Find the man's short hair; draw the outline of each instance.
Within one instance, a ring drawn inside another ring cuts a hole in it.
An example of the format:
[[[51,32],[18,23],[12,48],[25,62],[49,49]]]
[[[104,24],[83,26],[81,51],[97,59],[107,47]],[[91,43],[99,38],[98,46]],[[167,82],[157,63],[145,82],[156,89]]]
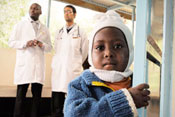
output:
[[[70,8],[71,8],[74,14],[76,13],[76,11],[75,7],[71,5],[68,5],[63,8],[69,7]]]

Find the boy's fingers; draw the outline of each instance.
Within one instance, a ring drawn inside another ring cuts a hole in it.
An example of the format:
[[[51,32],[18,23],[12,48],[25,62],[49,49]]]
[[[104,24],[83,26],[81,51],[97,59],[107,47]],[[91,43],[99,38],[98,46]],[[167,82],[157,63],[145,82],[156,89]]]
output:
[[[148,102],[144,102],[144,106],[148,106],[150,104]]]
[[[143,101],[146,102],[150,100],[151,98],[148,96],[147,96],[143,98]]]
[[[150,91],[148,90],[144,90],[141,92],[143,96],[149,95],[150,93]]]
[[[137,86],[139,90],[148,89],[149,87],[149,85],[145,83],[141,84]]]

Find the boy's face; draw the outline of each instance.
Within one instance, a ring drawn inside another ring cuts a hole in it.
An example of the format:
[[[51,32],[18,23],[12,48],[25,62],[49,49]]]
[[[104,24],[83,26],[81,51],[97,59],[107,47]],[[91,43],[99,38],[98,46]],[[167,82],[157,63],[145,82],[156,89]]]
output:
[[[97,32],[94,38],[94,40],[92,48],[92,58],[93,64],[96,69],[109,70],[114,70],[118,71],[123,72],[127,66],[129,58],[129,51],[127,43],[125,39],[125,37],[121,30],[118,29],[113,27],[107,27],[102,29],[98,32]]]

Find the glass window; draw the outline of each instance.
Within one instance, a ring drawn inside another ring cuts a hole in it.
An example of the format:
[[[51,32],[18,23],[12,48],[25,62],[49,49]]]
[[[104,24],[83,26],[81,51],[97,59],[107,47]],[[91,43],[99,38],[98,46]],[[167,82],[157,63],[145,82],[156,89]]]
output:
[[[67,4],[62,2],[54,1],[55,0],[51,1],[51,8],[50,19],[50,23],[49,27],[51,35],[52,40],[52,44],[53,42],[54,44],[55,32],[60,29],[65,25],[64,14],[64,7],[69,4]],[[88,36],[88,33],[92,30],[93,20],[93,16],[98,12],[94,11],[93,11],[89,9],[88,9],[73,5],[76,9],[77,13],[75,20],[75,21],[80,27],[84,29],[84,30],[87,34]]]
[[[41,18],[40,18],[42,23],[46,24],[47,9],[48,5],[48,0],[2,0],[0,2],[0,15],[1,13],[0,22],[0,48],[8,48],[8,40],[13,29],[14,25],[20,21],[22,17],[25,17],[28,13],[30,5],[35,2],[40,4],[42,8],[42,13]]]

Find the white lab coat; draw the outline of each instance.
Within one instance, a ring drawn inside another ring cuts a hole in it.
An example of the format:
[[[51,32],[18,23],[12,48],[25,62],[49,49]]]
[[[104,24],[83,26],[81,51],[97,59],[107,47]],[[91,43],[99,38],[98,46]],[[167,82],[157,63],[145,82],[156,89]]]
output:
[[[83,69],[82,65],[86,58],[87,58],[88,50],[88,40],[86,34],[82,31],[77,24],[75,24],[68,34],[65,26],[61,29],[57,31],[55,39],[55,54],[52,61],[52,91],[55,92],[67,92],[67,89],[69,82],[76,78],[76,77],[80,75],[83,70]]]
[[[15,26],[8,43],[10,47],[11,47],[16,49],[16,60],[14,80],[14,84],[18,84],[37,83],[43,84],[44,83],[45,75],[45,71],[44,52],[49,52],[52,48],[50,38],[49,30],[44,25],[39,22],[38,32],[36,35],[33,27],[30,18],[25,18]],[[43,44],[43,48],[37,47],[39,46],[33,47],[26,47],[26,45],[29,40],[34,40],[32,39],[36,39],[42,42]]]

